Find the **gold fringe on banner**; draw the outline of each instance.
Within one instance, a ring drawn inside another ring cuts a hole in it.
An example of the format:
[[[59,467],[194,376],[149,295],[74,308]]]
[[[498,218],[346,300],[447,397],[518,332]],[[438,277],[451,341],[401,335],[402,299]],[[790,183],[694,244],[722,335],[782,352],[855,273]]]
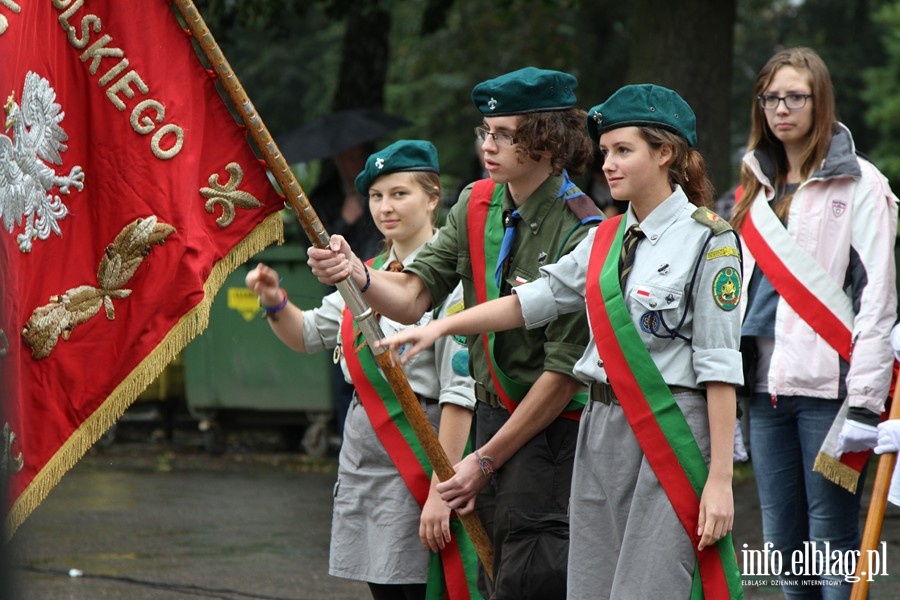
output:
[[[165,337],[117,387],[92,415],[85,420],[62,445],[17,499],[11,508],[6,520],[6,542],[10,539],[18,528],[49,494],[65,473],[77,463],[103,434],[122,417],[127,409],[189,342],[207,328],[213,299],[232,272],[274,242],[284,244],[284,231],[280,211],[270,215],[215,264],[204,286],[204,299],[181,318]]]
[[[852,493],[856,492],[860,473],[824,452],[819,452],[814,463],[813,470],[821,474],[830,481],[842,487]]]

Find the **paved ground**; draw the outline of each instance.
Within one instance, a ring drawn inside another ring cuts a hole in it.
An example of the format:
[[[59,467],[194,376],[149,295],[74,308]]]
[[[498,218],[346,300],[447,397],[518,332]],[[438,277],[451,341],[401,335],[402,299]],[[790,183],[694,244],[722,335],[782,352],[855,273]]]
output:
[[[7,551],[13,564],[14,600],[135,600],[197,598],[232,600],[347,600],[370,597],[364,584],[336,579],[326,575],[334,458],[316,460],[280,448],[276,437],[263,431],[229,435],[226,455],[215,457],[206,453],[199,435],[178,429],[171,442],[123,437],[107,449],[92,451],[64,479],[18,531]],[[739,469],[735,490],[738,519],[734,532],[740,565],[743,543],[750,549],[762,549],[755,489],[746,469]],[[882,538],[887,543],[887,575],[872,583],[870,599],[900,599],[900,539],[900,508],[889,508]],[[782,597],[778,589],[770,585],[744,587],[747,600],[769,600]],[[770,577],[748,578],[744,580],[769,584]]]

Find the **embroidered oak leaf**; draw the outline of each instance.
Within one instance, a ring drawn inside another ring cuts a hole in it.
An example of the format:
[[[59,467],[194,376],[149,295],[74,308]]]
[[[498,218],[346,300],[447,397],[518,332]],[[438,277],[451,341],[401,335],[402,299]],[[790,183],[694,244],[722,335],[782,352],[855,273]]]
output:
[[[160,244],[176,230],[170,225],[158,222],[154,215],[145,219],[139,219],[125,227],[117,236],[112,244],[108,245],[98,269],[97,277],[100,287],[106,290],[114,290],[120,288],[130,280],[144,259],[149,254],[152,244]]]
[[[132,277],[143,260],[149,255],[152,244],[160,244],[176,230],[170,225],[158,222],[154,215],[144,219],[138,219],[124,228],[116,237],[113,243],[107,246],[97,272],[98,286],[82,285],[67,290],[64,294],[50,297],[50,303],[35,309],[23,329],[22,335],[32,350],[32,356],[36,359],[47,358],[61,337],[66,341],[75,327],[94,317],[103,306],[108,321],[116,319],[113,300],[127,298],[133,292],[123,287]]]
[[[217,204],[221,206],[222,214],[215,220],[221,228],[227,227],[232,223],[236,212],[235,207],[249,209],[262,207],[261,203],[251,194],[237,189],[243,178],[242,168],[237,163],[231,162],[225,168],[230,176],[228,182],[220,185],[218,174],[214,172],[208,180],[211,187],[202,187],[199,192],[206,199],[205,208],[208,213],[212,214]]]

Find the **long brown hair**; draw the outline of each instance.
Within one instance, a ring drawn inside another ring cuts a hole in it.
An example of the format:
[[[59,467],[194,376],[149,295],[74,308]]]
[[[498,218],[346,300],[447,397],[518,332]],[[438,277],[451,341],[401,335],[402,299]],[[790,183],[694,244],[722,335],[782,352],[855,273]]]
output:
[[[668,177],[670,186],[680,185],[691,202],[697,206],[713,207],[714,198],[714,187],[708,176],[705,161],[699,151],[689,147],[685,138],[673,132],[655,127],[646,127],[639,127],[640,134],[652,149],[658,150],[664,145],[669,145],[672,149],[672,158],[668,165]]]
[[[812,93],[813,121],[806,147],[801,158],[800,173],[803,180],[809,177],[826,156],[832,137],[832,130],[835,120],[835,105],[832,84],[828,68],[816,52],[806,46],[783,50],[773,55],[759,73],[753,88],[751,108],[751,127],[747,145],[747,152],[759,150],[772,158],[775,166],[775,178],[772,183],[777,187],[785,184],[789,168],[784,147],[769,128],[764,112],[757,98],[764,93],[779,70],[789,66],[807,75]],[[744,200],[735,206],[732,216],[732,225],[738,230],[750,207],[752,200],[763,186],[745,164],[741,167],[741,182]],[[787,213],[790,200],[779,203],[777,211],[782,219]]]
[[[575,108],[565,110],[529,113],[522,115],[516,129],[517,149],[535,161],[540,160],[540,152],[550,152],[550,161],[553,175],[560,175],[565,168],[571,175],[581,175],[593,158],[594,147],[585,127],[586,111]]]
[[[436,198],[439,206],[442,195],[442,186],[439,174],[431,171],[407,171],[412,177],[413,183],[421,188],[429,198]],[[392,248],[393,240],[386,238],[383,241],[385,254],[389,254]],[[430,219],[433,228],[435,223],[436,215],[436,211],[431,212]]]

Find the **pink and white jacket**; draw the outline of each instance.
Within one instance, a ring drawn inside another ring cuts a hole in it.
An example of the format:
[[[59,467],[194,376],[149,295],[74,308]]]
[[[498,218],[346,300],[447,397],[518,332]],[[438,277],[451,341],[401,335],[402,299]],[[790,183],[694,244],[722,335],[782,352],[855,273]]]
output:
[[[893,358],[889,337],[897,316],[897,297],[895,279],[894,248],[897,226],[897,198],[890,189],[887,180],[874,165],[857,155],[851,134],[843,124],[836,124],[829,152],[819,169],[797,188],[789,209],[787,232],[797,245],[792,250],[804,252],[821,266],[847,296],[852,307],[852,353],[849,366],[781,297],[777,304],[774,349],[768,376],[768,391],[774,396],[797,395],[835,399],[847,397],[849,406],[865,408],[877,413],[882,412],[890,383]],[[776,194],[772,182],[774,166],[771,158],[758,150],[745,155],[744,162],[764,186],[754,201],[769,202]],[[748,290],[756,261],[745,245],[744,260],[744,291]],[[746,312],[748,296],[742,296],[742,311]]]

